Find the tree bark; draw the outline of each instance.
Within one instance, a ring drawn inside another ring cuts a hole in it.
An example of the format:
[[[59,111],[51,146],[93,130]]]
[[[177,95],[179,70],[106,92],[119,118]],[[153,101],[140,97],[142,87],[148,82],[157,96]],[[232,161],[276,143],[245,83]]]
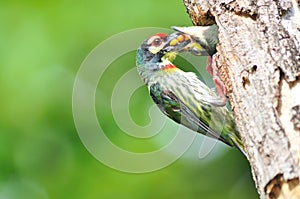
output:
[[[299,2],[291,0],[280,0],[276,1],[268,0],[183,0],[194,25],[209,25],[216,22],[219,28],[219,43],[217,47],[217,62],[218,72],[228,91],[228,96],[235,115],[235,119],[243,140],[258,192],[261,198],[274,198],[287,199],[300,198],[300,186],[299,182],[300,172],[300,47],[300,17]]]

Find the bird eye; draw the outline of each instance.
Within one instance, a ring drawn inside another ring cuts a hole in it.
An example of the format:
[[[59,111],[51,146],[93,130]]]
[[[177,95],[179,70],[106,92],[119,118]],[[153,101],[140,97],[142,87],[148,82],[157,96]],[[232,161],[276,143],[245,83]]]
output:
[[[161,45],[162,41],[160,38],[156,38],[152,43],[153,46],[157,47]]]

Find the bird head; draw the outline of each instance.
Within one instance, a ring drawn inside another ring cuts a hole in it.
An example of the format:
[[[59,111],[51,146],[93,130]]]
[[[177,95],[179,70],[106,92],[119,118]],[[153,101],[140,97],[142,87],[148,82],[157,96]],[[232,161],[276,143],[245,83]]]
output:
[[[160,62],[162,57],[165,55],[165,51],[162,49],[167,45],[168,41],[168,35],[167,35],[164,33],[158,33],[156,34],[151,36],[142,43],[138,50],[138,59],[137,61],[142,63],[145,62],[151,62],[153,63]]]
[[[155,63],[160,62],[166,59],[171,61],[175,59],[177,54],[181,52],[190,52],[195,55],[202,55],[206,51],[202,47],[194,38],[187,34],[180,32],[174,32],[173,34],[167,35],[163,33],[158,33],[150,37],[143,42],[138,50],[138,62],[148,62]]]

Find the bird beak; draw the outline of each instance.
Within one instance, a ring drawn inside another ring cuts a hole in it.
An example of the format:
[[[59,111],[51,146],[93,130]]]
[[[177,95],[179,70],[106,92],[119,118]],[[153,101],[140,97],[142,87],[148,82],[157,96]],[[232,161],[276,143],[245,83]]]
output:
[[[168,41],[164,47],[164,49],[167,53],[170,52],[178,52],[176,53],[183,52],[189,52],[195,55],[208,55],[206,51],[200,44],[197,39],[194,38],[190,35],[182,32],[176,31],[175,32],[169,35],[168,37]]]

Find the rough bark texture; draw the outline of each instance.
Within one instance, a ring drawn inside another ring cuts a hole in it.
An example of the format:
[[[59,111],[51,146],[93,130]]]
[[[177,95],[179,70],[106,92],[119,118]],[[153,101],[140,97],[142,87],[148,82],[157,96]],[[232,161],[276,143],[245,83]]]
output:
[[[263,0],[184,0],[185,5],[194,25],[209,25],[216,22],[219,28],[219,42],[217,56],[218,73],[226,85],[230,102],[235,114],[236,122],[239,128],[248,156],[256,186],[261,198],[284,198],[289,199],[300,198],[300,187],[299,183],[300,171],[300,60],[300,21],[299,2],[290,0],[281,0],[277,1]]]

